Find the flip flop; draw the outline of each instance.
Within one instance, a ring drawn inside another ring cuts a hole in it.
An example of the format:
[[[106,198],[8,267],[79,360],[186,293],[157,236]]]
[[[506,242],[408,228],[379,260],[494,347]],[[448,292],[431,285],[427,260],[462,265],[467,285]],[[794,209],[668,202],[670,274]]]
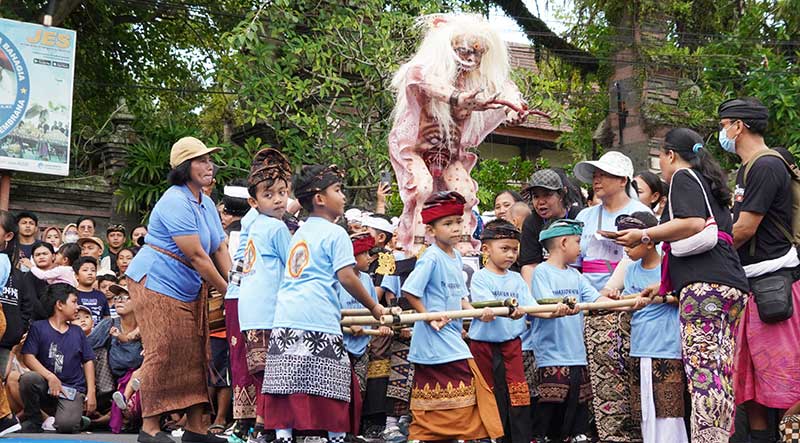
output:
[[[214,424],[210,426],[209,425],[208,432],[209,434],[223,436],[226,429],[227,428],[223,425],[218,424]]]

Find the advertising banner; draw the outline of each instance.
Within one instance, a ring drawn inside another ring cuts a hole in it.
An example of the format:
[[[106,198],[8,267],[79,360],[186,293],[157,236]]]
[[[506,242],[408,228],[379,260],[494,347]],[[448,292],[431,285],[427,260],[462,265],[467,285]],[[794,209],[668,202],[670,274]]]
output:
[[[72,103],[76,33],[70,30],[4,19],[0,19],[0,169],[59,175],[68,175],[69,165]]]

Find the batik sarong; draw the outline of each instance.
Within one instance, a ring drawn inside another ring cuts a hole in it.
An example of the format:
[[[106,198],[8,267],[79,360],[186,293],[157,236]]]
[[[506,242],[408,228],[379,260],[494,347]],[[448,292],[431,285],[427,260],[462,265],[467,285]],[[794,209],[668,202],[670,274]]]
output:
[[[611,312],[585,316],[585,340],[593,394],[592,407],[599,439],[605,442],[638,442],[642,441],[638,423],[631,416],[630,403],[631,394],[630,389],[630,314],[626,312]]]
[[[390,370],[391,344],[393,340],[393,336],[376,336],[371,339],[368,348],[369,359],[367,375],[366,395],[364,399],[364,416],[370,416],[387,413],[387,390],[389,382]]]
[[[718,443],[728,442],[733,423],[735,410],[732,378],[736,332],[739,318],[745,302],[745,293],[738,289],[722,285],[705,283],[693,283],[683,288],[680,293],[679,310],[682,329],[681,333],[683,361],[691,400],[691,441],[695,443]]]
[[[414,366],[408,360],[408,355],[410,348],[410,339],[402,338],[398,336],[392,341],[391,348],[391,353],[389,383],[386,395],[388,400],[391,404],[387,411],[387,415],[398,417],[410,414],[409,405],[414,374]]]
[[[578,435],[589,433],[590,411],[592,396],[592,388],[586,366],[556,366],[537,368],[535,377],[537,385],[536,395],[534,399],[532,428],[534,437],[540,439],[547,437],[554,441],[566,441]]]
[[[344,347],[342,335],[287,328],[275,328],[271,333],[265,368],[262,395],[265,412],[265,429],[323,430],[333,432],[358,432],[358,425],[353,423],[350,407],[353,388],[358,382],[351,368],[349,356]]]
[[[233,418],[236,420],[255,419],[256,415],[257,394],[261,386],[261,380],[254,377],[249,373],[246,358],[246,346],[244,337],[240,330],[238,315],[238,299],[225,299],[225,318],[230,360],[230,366],[233,390]]]

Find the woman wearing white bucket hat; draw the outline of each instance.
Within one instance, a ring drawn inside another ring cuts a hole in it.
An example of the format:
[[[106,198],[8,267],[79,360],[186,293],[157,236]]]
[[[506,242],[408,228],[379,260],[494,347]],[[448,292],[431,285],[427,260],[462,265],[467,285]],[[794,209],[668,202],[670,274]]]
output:
[[[579,162],[574,169],[574,175],[583,182],[591,184],[595,195],[602,204],[587,208],[580,212],[576,219],[585,223],[581,241],[581,262],[583,273],[597,290],[601,290],[624,255],[623,248],[610,240],[598,235],[598,231],[616,231],[616,220],[619,215],[643,211],[652,212],[649,208],[632,196],[636,195],[633,185],[634,168],[630,159],[619,151],[608,151],[599,160]],[[593,395],[593,410],[600,441],[641,441],[641,435],[638,426],[631,417],[629,383],[630,314],[624,312],[586,316],[586,344]]]

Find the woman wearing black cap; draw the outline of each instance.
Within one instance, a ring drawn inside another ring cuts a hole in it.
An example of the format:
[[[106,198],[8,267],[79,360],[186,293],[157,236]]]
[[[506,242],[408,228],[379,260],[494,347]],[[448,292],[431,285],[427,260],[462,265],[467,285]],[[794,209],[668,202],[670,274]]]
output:
[[[539,233],[548,220],[566,219],[574,219],[580,211],[581,207],[569,199],[568,184],[554,169],[542,169],[532,175],[527,186],[522,190],[522,197],[531,203],[533,213],[525,219],[522,225],[520,251],[518,262],[521,267],[521,274],[529,285],[536,265],[544,261],[544,251],[538,239]]]
[[[667,268],[659,288],[650,287],[644,293],[649,295],[673,293],[679,296],[683,361],[691,397],[691,442],[728,442],[734,414],[733,382],[734,333],[748,288],[748,282],[733,246],[733,225],[730,211],[731,193],[727,186],[726,174],[705,150],[702,137],[691,129],[677,128],[668,132],[659,154],[659,162],[663,177],[670,185],[669,200],[659,225],[653,228],[620,231],[617,243],[629,247],[645,242],[664,242],[665,259],[661,269]]]

